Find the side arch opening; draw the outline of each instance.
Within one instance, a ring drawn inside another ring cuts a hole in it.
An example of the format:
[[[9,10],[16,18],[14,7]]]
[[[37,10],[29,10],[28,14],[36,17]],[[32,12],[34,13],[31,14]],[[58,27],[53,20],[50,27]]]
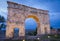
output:
[[[19,28],[14,28],[13,31],[14,31],[13,36],[15,38],[19,37]]]

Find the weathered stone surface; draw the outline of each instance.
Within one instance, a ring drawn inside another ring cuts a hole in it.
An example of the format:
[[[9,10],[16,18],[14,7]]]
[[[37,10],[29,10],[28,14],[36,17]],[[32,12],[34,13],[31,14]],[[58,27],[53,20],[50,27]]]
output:
[[[48,11],[46,10],[38,9],[30,7],[16,3],[12,2],[7,2],[8,4],[8,17],[7,24],[6,33],[6,37],[13,37],[14,29],[14,28],[18,27],[16,28],[19,28],[19,36],[25,36],[25,26],[24,22],[26,18],[31,18],[35,19],[38,25],[37,30],[37,35],[46,34],[47,32],[48,35],[50,33],[50,29],[49,18]],[[45,32],[46,32],[46,33],[45,33]]]

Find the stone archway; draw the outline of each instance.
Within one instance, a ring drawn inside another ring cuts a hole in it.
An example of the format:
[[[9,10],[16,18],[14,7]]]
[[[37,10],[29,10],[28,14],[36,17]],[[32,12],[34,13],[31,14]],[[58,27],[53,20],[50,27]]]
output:
[[[25,29],[24,25],[25,27],[24,22],[26,18],[31,18],[35,19],[38,24],[37,33],[37,35],[45,34],[45,26],[47,29],[47,34],[51,33],[50,32],[50,27],[49,18],[48,11],[46,10],[38,9],[30,7],[16,3],[7,1],[9,2],[7,2],[8,4],[8,15],[7,22],[6,33],[6,37],[13,37],[13,30],[16,26],[17,27],[20,29],[19,34],[19,38],[21,36],[25,36]]]

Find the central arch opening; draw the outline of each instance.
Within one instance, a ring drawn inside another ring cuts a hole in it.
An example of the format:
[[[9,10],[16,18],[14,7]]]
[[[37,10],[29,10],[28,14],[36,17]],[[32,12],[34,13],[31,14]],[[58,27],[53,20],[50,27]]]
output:
[[[27,18],[25,21],[25,27],[26,29],[25,34],[28,35],[34,36],[38,34],[38,27],[40,26],[40,22],[39,18],[35,15],[29,15],[25,18]]]
[[[37,33],[37,22],[32,18],[27,18],[25,21],[25,31],[26,35],[34,36],[33,35],[35,36]]]

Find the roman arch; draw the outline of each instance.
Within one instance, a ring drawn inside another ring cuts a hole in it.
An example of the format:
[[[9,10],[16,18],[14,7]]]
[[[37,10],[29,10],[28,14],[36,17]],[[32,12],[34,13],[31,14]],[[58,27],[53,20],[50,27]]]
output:
[[[38,9],[27,6],[16,3],[7,1],[9,2],[7,2],[8,4],[8,13],[7,22],[6,33],[6,37],[13,37],[14,29],[15,28],[19,28],[19,38],[21,36],[25,36],[25,24],[24,23],[26,18],[31,18],[35,19],[38,25],[37,30],[37,35],[45,34],[49,34],[50,32],[50,27],[49,18],[48,11],[46,10]],[[46,28],[46,29],[45,30],[45,28]],[[45,33],[45,31],[46,31],[46,32]]]

